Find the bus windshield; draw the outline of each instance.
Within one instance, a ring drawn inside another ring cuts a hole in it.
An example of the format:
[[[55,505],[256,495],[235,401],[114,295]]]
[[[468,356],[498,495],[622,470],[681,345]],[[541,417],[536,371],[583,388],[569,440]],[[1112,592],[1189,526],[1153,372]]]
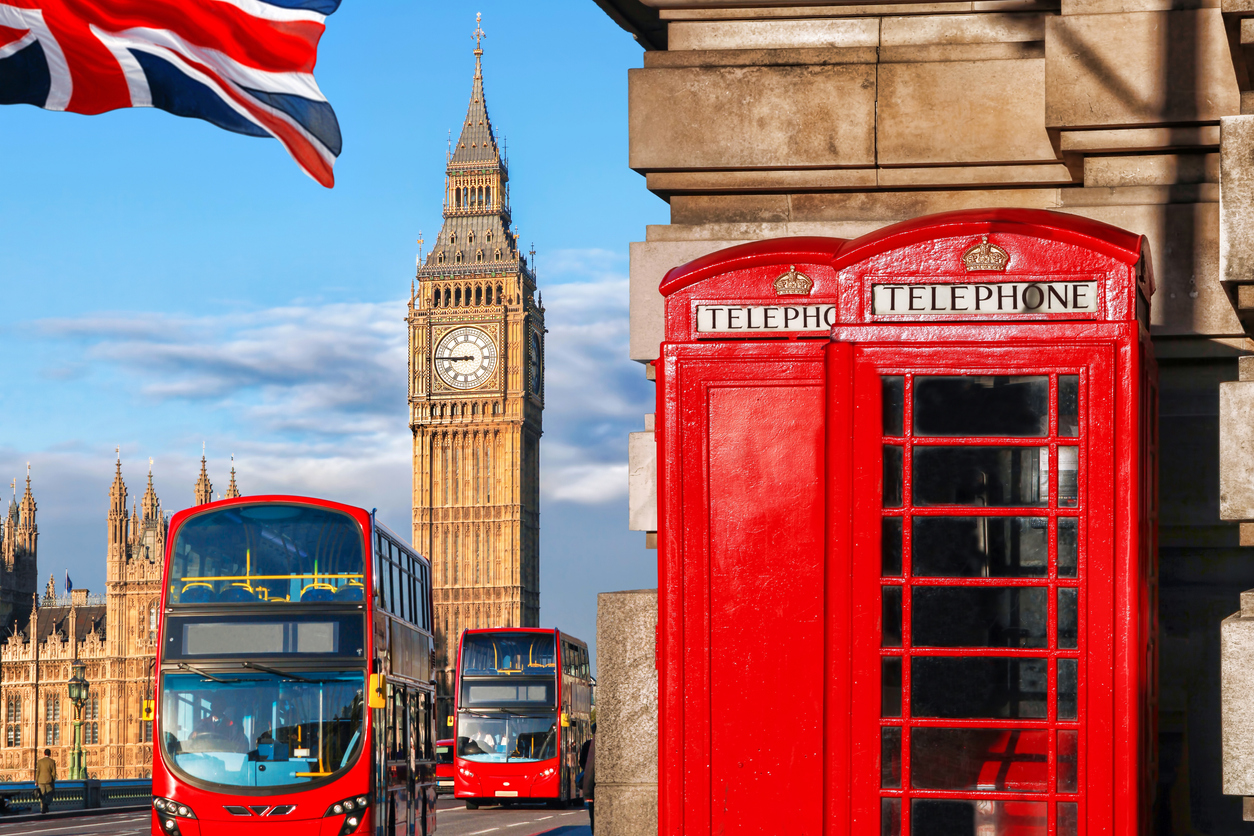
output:
[[[465,635],[462,646],[461,673],[468,676],[514,675],[525,674],[554,676],[556,671],[554,634],[550,633],[494,633],[479,634],[469,633]]]
[[[556,756],[557,738],[556,716],[554,712],[531,715],[504,713],[481,714],[466,712],[458,716],[457,756],[463,759],[482,762],[529,762],[549,759]]]
[[[174,605],[200,605],[218,603],[268,603],[350,601],[364,601],[363,534],[356,520],[341,512],[309,505],[268,503],[228,507],[194,516],[181,525],[174,544],[167,601]]]
[[[287,676],[251,671],[236,673],[228,671],[205,676],[198,673],[164,675],[161,714],[162,739],[168,760],[176,772],[213,784],[237,787],[282,787],[299,785],[335,774],[352,765],[361,750],[364,687],[363,672],[308,672]]]

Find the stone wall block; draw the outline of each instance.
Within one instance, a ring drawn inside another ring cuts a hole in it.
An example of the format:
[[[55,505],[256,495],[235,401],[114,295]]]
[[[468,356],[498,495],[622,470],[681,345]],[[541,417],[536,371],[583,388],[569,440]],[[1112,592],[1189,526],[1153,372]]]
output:
[[[1240,95],[1219,8],[1191,10],[1060,16],[1049,19],[1046,25],[1046,124],[1052,128],[1144,126],[1217,120],[1240,112]]]
[[[882,165],[938,165],[960,163],[1006,163],[1051,162],[1058,159],[1044,123],[1045,59],[1022,60],[886,64],[879,66],[878,124],[876,133],[878,162]]]
[[[677,22],[668,25],[668,51],[703,50],[737,50],[823,48],[876,47],[879,39],[879,21],[874,18],[843,17],[826,19]]]
[[[629,72],[630,166],[639,171],[671,169],[874,166],[875,84],[875,65],[724,67],[697,69],[639,69]]]
[[[1165,154],[1143,155],[1089,156],[1084,159],[1084,183],[1086,187],[1124,187],[1150,185],[1165,185],[1197,183],[1215,183],[1219,181],[1219,154]]]
[[[1226,282],[1254,282],[1254,116],[1230,116],[1221,120],[1220,227],[1220,278]]]
[[[958,15],[914,15],[882,18],[879,44],[885,47],[912,45],[949,45],[983,43],[1002,43],[1043,41],[1045,15],[1020,13],[1012,14],[985,13]]]
[[[655,433],[650,430],[643,432],[630,433],[628,437],[628,500],[629,522],[628,529],[634,531],[657,531],[657,470]]]
[[[1223,793],[1230,795],[1254,796],[1254,592],[1248,591],[1241,594],[1241,610],[1221,623],[1220,661],[1221,665],[1221,709],[1223,776]]]
[[[658,696],[656,660],[657,590],[599,593],[597,623],[598,706],[596,813],[598,835],[619,836],[657,833]]]
[[[1227,520],[1254,520],[1254,382],[1239,381],[1219,384],[1219,436],[1220,518]]]

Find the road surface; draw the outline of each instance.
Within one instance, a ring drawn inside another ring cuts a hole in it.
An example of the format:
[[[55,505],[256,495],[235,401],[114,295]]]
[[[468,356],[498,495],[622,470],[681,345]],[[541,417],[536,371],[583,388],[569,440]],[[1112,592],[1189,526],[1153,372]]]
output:
[[[587,809],[557,810],[542,807],[484,807],[477,810],[467,810],[462,802],[442,798],[438,805],[437,836],[536,836],[541,833],[556,836],[589,836]],[[150,832],[150,812],[106,814],[74,818],[30,819],[8,822],[0,817],[0,836],[129,836],[147,836]]]

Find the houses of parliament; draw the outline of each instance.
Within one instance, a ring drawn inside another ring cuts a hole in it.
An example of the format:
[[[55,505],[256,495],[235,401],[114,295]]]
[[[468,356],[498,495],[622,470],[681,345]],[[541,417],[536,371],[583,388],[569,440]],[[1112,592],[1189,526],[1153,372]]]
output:
[[[151,698],[152,663],[155,657],[157,620],[168,518],[154,489],[150,468],[143,497],[129,505],[120,457],[110,491],[107,519],[106,588],[103,595],[76,588],[67,595],[57,595],[56,578],[50,577],[41,597],[37,591],[38,530],[30,474],[20,501],[15,496],[0,524],[0,716],[0,782],[30,780],[38,753],[48,747],[57,762],[68,767],[73,740],[73,709],[66,690],[75,659],[84,663],[91,688],[83,713],[85,765],[90,778],[139,778],[151,776],[153,724],[141,719],[143,699]],[[214,498],[204,456],[194,491],[194,505],[205,504]],[[239,496],[233,467],[226,497]]]
[[[449,696],[458,637],[465,628],[539,625],[539,450],[544,402],[544,308],[537,299],[534,266],[523,253],[511,217],[508,162],[489,117],[484,92],[482,27],[476,26],[471,96],[460,134],[446,161],[442,228],[424,261],[421,256],[409,304],[409,421],[413,436],[413,546],[433,561],[436,622],[436,673],[440,697]],[[447,715],[449,702],[441,701],[442,714]]]

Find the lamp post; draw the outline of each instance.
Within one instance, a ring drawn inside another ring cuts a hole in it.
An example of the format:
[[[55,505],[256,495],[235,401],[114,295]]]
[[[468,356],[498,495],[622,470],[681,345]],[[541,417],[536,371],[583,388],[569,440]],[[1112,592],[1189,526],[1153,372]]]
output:
[[[90,685],[84,675],[86,666],[76,659],[72,668],[73,674],[68,684],[69,697],[74,707],[74,745],[68,777],[69,780],[86,780],[87,774],[84,763],[83,742],[83,725],[82,710],[87,700]]]

